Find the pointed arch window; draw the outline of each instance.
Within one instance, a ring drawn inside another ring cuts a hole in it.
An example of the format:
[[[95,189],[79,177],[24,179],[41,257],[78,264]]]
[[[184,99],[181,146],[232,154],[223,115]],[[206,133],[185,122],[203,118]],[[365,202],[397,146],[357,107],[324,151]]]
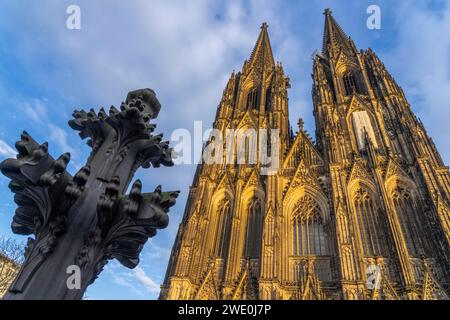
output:
[[[262,209],[260,201],[255,198],[251,203],[248,210],[246,234],[245,257],[256,258],[260,256],[260,252],[262,239]]]
[[[356,81],[355,76],[353,72],[348,72],[343,76],[343,80],[346,96],[351,95],[358,92],[357,82]]]
[[[247,109],[258,109],[259,92],[258,88],[253,88],[248,92],[247,99]]]
[[[231,225],[231,208],[229,199],[224,199],[218,206],[217,215],[218,213],[217,220],[215,236],[215,242],[213,253],[215,257],[224,258],[228,255],[228,246],[230,237]]]
[[[419,223],[416,215],[416,211],[414,205],[413,200],[408,192],[404,188],[397,187],[394,191],[392,196],[399,223],[400,224],[405,242],[409,255],[413,257],[419,257],[420,253],[420,240],[419,227],[420,223]]]
[[[318,205],[314,199],[307,195],[302,198],[298,203],[295,210],[292,223],[293,229],[293,252],[295,256],[322,256],[327,255],[326,241],[324,227],[324,222],[322,218],[321,211]]]
[[[272,110],[272,89],[273,88],[269,87],[266,92],[265,103],[265,109],[268,110]]]
[[[374,204],[372,196],[364,189],[360,188],[355,192],[354,202],[363,250],[364,256],[369,257],[386,255],[386,250],[387,246],[385,242],[385,228],[382,220],[380,216],[381,212]]]

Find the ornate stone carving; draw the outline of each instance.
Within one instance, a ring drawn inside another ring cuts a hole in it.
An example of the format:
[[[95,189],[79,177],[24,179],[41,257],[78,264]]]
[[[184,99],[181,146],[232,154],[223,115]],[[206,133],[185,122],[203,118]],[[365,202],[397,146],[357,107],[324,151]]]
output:
[[[226,267],[225,276],[217,281],[218,295],[226,299],[232,296],[231,283],[238,278],[246,242],[260,242],[261,254],[251,262],[256,262],[260,268],[258,278],[260,299],[336,299],[420,299],[424,290],[426,298],[434,296],[434,289],[421,290],[422,282],[415,261],[417,254],[408,248],[417,242],[418,252],[435,259],[439,276],[435,281],[448,291],[444,284],[450,281],[449,172],[443,163],[431,139],[412,112],[401,89],[372,50],[359,51],[332,16],[330,10],[326,10],[322,53],[315,53],[313,59],[313,98],[316,129],[316,144],[307,135],[300,121],[298,133],[293,132],[289,119],[286,78],[281,63],[273,66],[261,53],[270,53],[267,31],[264,26],[250,61],[245,63],[241,76],[230,78],[238,88],[226,100],[234,101],[233,112],[221,122],[220,130],[235,129],[242,125],[254,128],[279,129],[279,150],[281,167],[274,176],[249,176],[249,166],[232,163],[225,166],[201,166],[193,183],[193,188],[201,188],[202,177],[210,176],[213,184],[234,193],[237,205],[242,197],[248,197],[248,186],[257,183],[259,198],[266,213],[263,230],[250,237],[238,223],[226,235],[231,249],[220,260]],[[200,248],[194,260],[199,261],[188,275],[182,275],[177,271],[184,262],[175,256],[168,269],[165,286],[170,286],[170,279],[192,279],[192,288],[198,288],[204,278],[199,276],[207,267],[212,242],[216,241],[217,234],[212,227],[200,231],[192,246]],[[245,115],[247,91],[255,85],[260,85],[261,100],[270,87],[272,107],[261,110],[253,109],[250,115]],[[373,265],[380,267],[382,262],[388,277],[377,291],[368,290],[366,268]],[[317,262],[315,269],[323,285],[319,285],[311,272],[305,274],[306,282],[296,281],[298,262],[308,260]],[[195,204],[199,197],[203,203],[210,203],[215,190],[204,189],[189,198],[186,209],[188,215],[196,210]],[[409,210],[396,208],[395,185],[402,186],[414,201]],[[246,222],[247,209],[242,204],[231,207],[231,214]],[[179,247],[190,241],[189,234],[181,228],[175,246]],[[244,284],[237,292],[236,296],[247,299],[252,297],[243,293]],[[209,221],[214,221],[216,212],[212,209]],[[238,173],[227,180],[222,178],[230,173]],[[407,230],[416,230],[410,237]],[[406,167],[400,159],[409,161]],[[223,114],[219,108],[217,115]]]
[[[81,138],[89,138],[88,145],[93,149],[86,163],[73,178],[66,170],[71,154],[64,154],[56,160],[49,155],[46,143],[39,145],[25,131],[16,145],[18,152],[17,159],[7,159],[0,164],[1,172],[11,179],[10,187],[18,207],[13,218],[12,228],[15,233],[35,236],[29,239],[26,251],[26,259],[17,277],[4,299],[81,299],[88,285],[94,281],[108,260],[115,258],[126,267],[135,268],[139,262],[139,255],[147,239],[155,235],[156,230],[168,226],[168,209],[174,205],[179,192],[162,192],[159,186],[153,193],[141,193],[142,185],[139,180],[135,181],[128,196],[124,194],[136,170],[140,167],[147,168],[151,165],[155,167],[172,165],[171,152],[167,142],[163,142],[160,135],[152,135],[155,126],[148,121],[157,117],[160,107],[154,92],[148,88],[131,92],[119,110],[112,106],[108,116],[102,108],[99,112],[74,111],[74,118],[68,124],[80,133]],[[68,266],[78,266],[81,273],[81,288],[69,289],[66,283],[68,277],[66,273]]]

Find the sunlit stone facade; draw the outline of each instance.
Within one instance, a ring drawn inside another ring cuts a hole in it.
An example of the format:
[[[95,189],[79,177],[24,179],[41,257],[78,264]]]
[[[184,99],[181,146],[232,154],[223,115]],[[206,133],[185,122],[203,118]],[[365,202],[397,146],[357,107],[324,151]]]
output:
[[[173,248],[160,298],[167,299],[447,299],[450,281],[450,174],[421,122],[413,113],[404,93],[372,50],[359,51],[334,19],[330,11],[326,10],[322,52],[315,55],[313,63],[313,87],[312,94],[316,124],[315,143],[304,129],[301,119],[296,133],[290,128],[288,112],[289,78],[285,75],[282,64],[274,61],[265,23],[249,60],[245,62],[241,72],[232,74],[217,111],[214,127],[220,130],[257,128],[278,129],[280,166],[275,175],[261,175],[261,165],[223,164],[199,165],[190,190],[184,215]]]

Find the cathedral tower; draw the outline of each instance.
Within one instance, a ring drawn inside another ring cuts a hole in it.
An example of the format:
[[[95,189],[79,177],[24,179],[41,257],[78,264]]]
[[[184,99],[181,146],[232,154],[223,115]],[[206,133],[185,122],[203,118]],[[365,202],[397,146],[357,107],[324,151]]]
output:
[[[290,84],[281,64],[274,62],[266,24],[264,24],[250,59],[244,63],[242,71],[231,75],[218,109],[214,127],[225,134],[227,130],[266,129],[269,136],[276,136],[278,143],[268,147],[277,149],[279,167],[274,175],[261,174],[264,164],[259,161],[252,163],[234,158],[231,163],[199,165],[190,190],[185,212],[172,251],[160,298],[171,299],[447,299],[450,285],[450,175],[423,124],[415,117],[401,89],[372,50],[359,51],[327,9],[325,13],[325,24],[322,52],[314,57],[312,94],[316,124],[316,142],[312,141],[300,118],[298,131],[294,135],[289,124],[287,90]],[[261,151],[262,131],[258,131],[256,144],[243,142],[245,152]]]

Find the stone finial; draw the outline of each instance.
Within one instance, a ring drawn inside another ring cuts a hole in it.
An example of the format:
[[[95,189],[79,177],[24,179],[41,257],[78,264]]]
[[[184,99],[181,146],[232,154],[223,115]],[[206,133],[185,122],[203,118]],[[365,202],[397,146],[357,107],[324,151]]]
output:
[[[299,131],[303,131],[304,129],[304,121],[301,117],[298,121],[298,123]]]

